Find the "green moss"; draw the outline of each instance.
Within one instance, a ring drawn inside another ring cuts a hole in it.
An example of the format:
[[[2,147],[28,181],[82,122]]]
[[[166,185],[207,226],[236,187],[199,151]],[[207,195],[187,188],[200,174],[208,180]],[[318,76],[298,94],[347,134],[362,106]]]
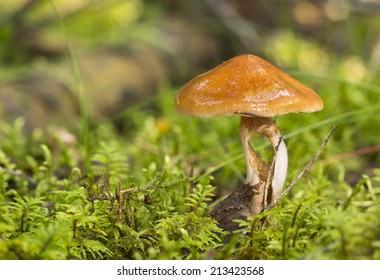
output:
[[[179,165],[175,154],[167,155],[162,159],[145,154],[140,156],[151,158],[148,166],[140,171],[141,177],[132,176],[133,160],[123,153],[123,148],[116,142],[106,145],[99,136],[100,144],[91,156],[92,167],[86,173],[80,166],[81,159],[62,177],[62,166],[67,166],[66,157],[60,156],[68,153],[69,146],[53,152],[43,133],[35,143],[39,148],[25,146],[20,149],[30,160],[21,163],[14,153],[6,153],[22,143],[29,143],[31,136],[20,135],[12,148],[10,141],[0,151],[1,168],[0,173],[0,259],[227,259],[378,259],[380,254],[379,242],[380,212],[378,195],[380,191],[380,171],[376,168],[372,176],[365,175],[352,187],[343,182],[328,180],[329,174],[321,170],[300,181],[288,196],[281,200],[278,206],[246,221],[237,221],[241,227],[225,245],[226,235],[208,215],[216,189],[211,176],[188,176]],[[13,134],[20,129],[16,124],[13,128],[7,127],[7,133]],[[156,135],[149,141],[171,141]],[[132,146],[142,140],[137,136]]]

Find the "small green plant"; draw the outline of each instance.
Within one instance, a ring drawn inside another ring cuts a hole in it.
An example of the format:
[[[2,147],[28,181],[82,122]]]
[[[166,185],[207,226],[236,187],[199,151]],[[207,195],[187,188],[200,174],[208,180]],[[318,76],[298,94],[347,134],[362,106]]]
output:
[[[117,151],[116,146],[101,144],[92,157],[92,167],[86,175],[76,166],[62,178],[56,176],[63,157],[53,157],[52,152],[41,137],[40,149],[26,150],[33,174],[27,174],[18,169],[4,151],[0,149],[0,159],[1,163],[0,176],[1,189],[0,196],[1,205],[0,226],[0,259],[96,259],[173,258],[178,259],[189,258],[203,259],[206,251],[221,246],[221,231],[215,221],[208,217],[208,202],[213,194],[214,187],[210,183],[211,177],[206,177],[197,183],[190,194],[191,180],[185,176],[176,168],[167,167],[163,170],[158,170],[157,165],[153,163],[143,171],[146,175],[144,182],[139,182],[128,175],[128,165],[123,155]]]

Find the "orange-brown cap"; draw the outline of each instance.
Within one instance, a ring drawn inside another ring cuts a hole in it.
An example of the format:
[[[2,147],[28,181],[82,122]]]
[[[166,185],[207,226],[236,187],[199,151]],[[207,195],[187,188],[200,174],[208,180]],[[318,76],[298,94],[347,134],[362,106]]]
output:
[[[265,60],[253,55],[240,55],[227,61],[215,68],[193,79],[184,85],[176,96],[174,107],[177,112],[202,117],[227,116],[249,114],[264,117],[272,117],[293,112],[312,112],[321,110],[323,107],[323,102],[319,96],[312,90],[280,70]]]

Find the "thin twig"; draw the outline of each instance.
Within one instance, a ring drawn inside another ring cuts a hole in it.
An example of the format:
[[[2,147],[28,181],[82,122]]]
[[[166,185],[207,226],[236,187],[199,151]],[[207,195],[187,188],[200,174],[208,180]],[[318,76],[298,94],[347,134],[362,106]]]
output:
[[[330,158],[324,159],[326,160],[321,161],[321,165],[325,166],[331,164],[335,162],[342,161],[350,158],[364,155],[372,153],[375,153],[380,151],[380,144],[378,144],[373,146],[360,148],[359,149],[343,153]]]
[[[122,221],[123,202],[123,191],[121,189],[121,185],[119,184],[118,188],[117,192],[118,191],[119,204],[118,209],[118,222],[121,223]]]
[[[121,185],[120,183],[116,191],[117,193],[117,197],[119,205],[118,206],[118,221],[121,222],[122,222],[123,208],[123,206],[125,198],[124,194],[127,193],[125,194],[132,192],[137,191],[137,188],[131,188],[124,190],[121,189]]]
[[[338,125],[334,125],[330,131],[326,138],[320,147],[318,151],[314,156],[305,166],[301,171],[293,180],[282,194],[271,204],[268,207],[264,208],[264,211],[267,210],[274,208],[277,204],[280,199],[288,194],[288,193],[299,180],[301,179],[311,166],[317,159],[325,147],[330,138],[335,131]]]

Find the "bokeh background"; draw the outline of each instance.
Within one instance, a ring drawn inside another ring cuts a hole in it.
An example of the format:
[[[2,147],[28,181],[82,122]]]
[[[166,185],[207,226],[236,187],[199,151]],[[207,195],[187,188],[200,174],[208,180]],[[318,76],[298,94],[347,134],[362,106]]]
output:
[[[78,141],[82,141],[84,130],[119,136],[140,148],[129,151],[136,173],[152,161],[170,155],[172,161],[188,171],[195,162],[195,173],[209,172],[215,175],[217,185],[236,186],[244,180],[245,169],[237,132],[238,120],[226,118],[207,120],[198,120],[172,113],[172,104],[176,91],[187,81],[238,54],[251,53],[263,57],[318,92],[324,101],[324,111],[313,114],[298,114],[279,117],[277,121],[283,130],[291,158],[290,178],[296,174],[318,149],[332,125],[338,124],[338,130],[326,149],[326,153],[318,164],[336,180],[354,184],[364,174],[371,174],[372,169],[379,166],[380,54],[380,1],[374,0],[188,0],[54,0],[2,0],[0,6],[0,123],[13,123],[24,119],[23,131],[28,134],[37,128],[45,130],[51,127],[64,128],[74,134]],[[259,150],[267,144],[264,140],[257,139]],[[140,152],[150,155],[138,160]],[[262,151],[264,157],[269,158],[271,153]]]

